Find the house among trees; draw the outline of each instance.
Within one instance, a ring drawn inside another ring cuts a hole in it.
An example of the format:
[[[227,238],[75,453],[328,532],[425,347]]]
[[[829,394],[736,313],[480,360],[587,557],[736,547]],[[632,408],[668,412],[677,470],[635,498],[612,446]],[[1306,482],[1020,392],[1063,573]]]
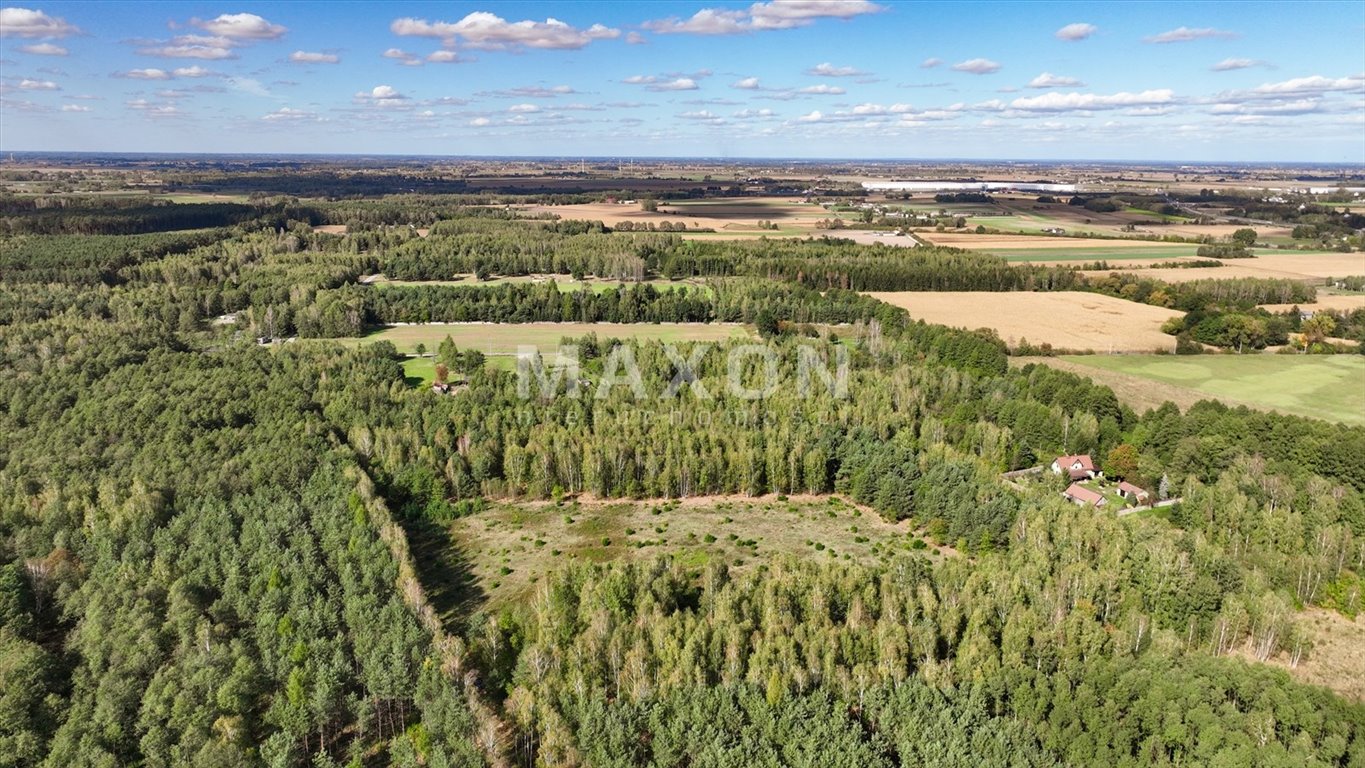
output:
[[[1080,506],[1090,506],[1099,507],[1105,505],[1107,502],[1103,495],[1096,491],[1082,486],[1074,482],[1063,492],[1063,496],[1074,503]]]
[[[1123,481],[1118,484],[1117,489],[1118,493],[1126,499],[1136,504],[1144,504],[1150,502],[1150,493],[1133,484],[1126,481]]]
[[[1059,456],[1051,465],[1051,470],[1056,474],[1066,473],[1071,480],[1077,480],[1096,477],[1098,473],[1092,459],[1089,455]]]

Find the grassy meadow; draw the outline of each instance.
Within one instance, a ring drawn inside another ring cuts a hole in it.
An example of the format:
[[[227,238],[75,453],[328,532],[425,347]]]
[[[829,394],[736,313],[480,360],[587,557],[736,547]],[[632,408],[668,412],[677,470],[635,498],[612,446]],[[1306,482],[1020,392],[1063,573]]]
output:
[[[1286,413],[1365,426],[1365,356],[1348,354],[1324,356],[1268,354],[1238,355],[1167,356],[1157,355],[1067,356],[1061,359],[1081,366],[1133,376],[1194,391],[1208,398],[1227,400]]]

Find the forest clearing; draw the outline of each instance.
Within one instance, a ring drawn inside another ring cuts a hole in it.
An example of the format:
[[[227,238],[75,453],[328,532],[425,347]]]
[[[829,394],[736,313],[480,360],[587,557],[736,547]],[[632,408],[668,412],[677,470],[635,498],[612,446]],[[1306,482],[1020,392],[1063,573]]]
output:
[[[448,335],[460,349],[475,349],[489,356],[515,356],[520,346],[534,346],[543,352],[552,352],[558,349],[561,340],[595,334],[599,339],[654,340],[673,343],[723,340],[750,337],[753,331],[741,324],[707,323],[669,323],[647,324],[597,323],[558,323],[546,322],[511,324],[453,322],[389,326],[362,337],[340,338],[335,341],[351,346],[383,341],[392,342],[401,354],[415,353],[419,343],[432,352]]]
[[[655,200],[656,210],[646,210],[640,201],[581,203],[561,205],[535,205],[518,208],[525,216],[554,215],[563,220],[579,220],[600,221],[611,228],[625,223],[638,226],[685,223],[688,229],[712,229],[714,233],[690,233],[698,236],[723,237],[730,235],[745,237],[784,236],[817,233],[817,221],[839,217],[822,206],[791,197],[752,198],[720,198],[704,200]],[[769,222],[777,227],[775,231],[763,228],[758,222]]]
[[[670,500],[640,501],[586,500],[566,502],[496,503],[489,509],[455,520],[449,527],[451,538],[492,608],[526,598],[537,580],[573,559],[597,562],[673,557],[689,567],[700,567],[715,558],[739,567],[759,563],[773,554],[787,554],[809,559],[861,563],[888,562],[894,554],[914,552],[937,555],[953,551],[926,543],[907,521],[889,522],[872,510],[837,496],[795,495],[788,497],[771,494],[763,496],[704,496]]]

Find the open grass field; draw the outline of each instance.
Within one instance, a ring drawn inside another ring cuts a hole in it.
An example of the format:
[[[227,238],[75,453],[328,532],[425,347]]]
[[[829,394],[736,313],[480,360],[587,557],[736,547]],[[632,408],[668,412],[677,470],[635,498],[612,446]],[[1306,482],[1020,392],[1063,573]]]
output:
[[[150,196],[156,199],[161,199],[181,204],[226,203],[244,203],[249,202],[250,196],[243,194],[180,193],[151,194]]]
[[[821,219],[838,218],[836,214],[818,205],[787,197],[764,198],[724,198],[682,201],[660,201],[656,212],[645,212],[638,202],[524,206],[520,209],[529,214],[553,214],[565,219],[600,221],[609,226],[616,226],[624,222],[639,224],[685,222],[689,229],[711,229],[716,231],[689,233],[688,237],[711,238],[793,237],[818,233],[816,222]],[[757,225],[761,220],[777,224],[778,230],[763,229]]]
[[[402,353],[414,353],[417,344],[422,343],[432,352],[447,335],[462,349],[475,349],[491,356],[513,356],[521,345],[535,346],[543,352],[557,351],[561,339],[595,333],[601,339],[611,338],[653,340],[668,342],[719,341],[734,338],[748,338],[754,336],[749,327],[737,324],[703,323],[620,324],[612,323],[536,323],[514,324],[470,323],[435,323],[427,324],[390,326],[361,337],[334,339],[348,346],[389,340]]]
[[[1168,318],[1179,316],[1180,312],[1087,292],[1016,292],[1002,293],[980,292],[870,292],[870,296],[907,310],[913,318],[937,324],[974,329],[984,327],[994,329],[1012,348],[1024,339],[1033,344],[1047,343],[1058,349],[1104,352],[1150,352],[1174,347],[1174,338],[1161,332],[1160,327]]]
[[[1112,372],[1192,391],[1197,399],[1218,399],[1268,410],[1365,426],[1365,356],[1348,354],[1327,356],[1269,354],[1238,355],[1165,356],[1113,355],[1066,356],[1062,360],[1085,369]],[[1095,375],[1097,381],[1108,383],[1102,375]]]
[[[1183,411],[1200,401],[1211,399],[1210,395],[1188,387],[1118,371],[1075,362],[1088,356],[1071,357],[1013,356],[1009,358],[1010,367],[1021,367],[1034,363],[1044,365],[1086,377],[1113,390],[1119,401],[1140,413],[1157,408],[1170,401]],[[1254,403],[1238,401],[1231,398],[1219,397],[1226,404],[1235,406],[1240,405],[1255,409],[1266,410],[1263,406]]]
[[[504,503],[452,522],[444,535],[468,569],[475,588],[492,607],[529,596],[540,577],[574,559],[599,562],[671,555],[698,567],[715,557],[739,568],[775,553],[786,553],[809,559],[869,563],[889,560],[897,554],[919,552],[936,558],[952,551],[916,543],[918,533],[905,522],[889,524],[874,512],[837,497],[795,496],[785,500],[773,495],[762,497],[699,497],[669,501],[609,501]]]

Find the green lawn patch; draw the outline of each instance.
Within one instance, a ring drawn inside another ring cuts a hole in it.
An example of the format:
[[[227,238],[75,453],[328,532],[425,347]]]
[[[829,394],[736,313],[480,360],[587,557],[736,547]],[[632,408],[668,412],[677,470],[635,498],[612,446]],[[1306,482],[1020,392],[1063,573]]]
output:
[[[1365,426],[1365,356],[1348,354],[1326,356],[1265,354],[1239,355],[1163,356],[1155,355],[1065,356],[1066,360],[1085,366],[1114,371],[1192,389],[1213,399],[1228,399],[1287,413]]]

